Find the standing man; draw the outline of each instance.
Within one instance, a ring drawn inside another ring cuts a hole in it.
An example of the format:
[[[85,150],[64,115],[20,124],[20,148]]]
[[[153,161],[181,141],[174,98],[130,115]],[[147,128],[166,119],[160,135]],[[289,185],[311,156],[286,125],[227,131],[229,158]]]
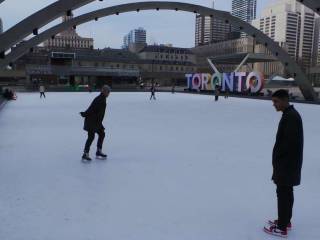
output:
[[[94,139],[96,133],[98,134],[99,138],[98,137],[96,156],[98,158],[105,158],[108,156],[102,152],[102,147],[105,135],[104,127],[102,123],[104,118],[106,106],[106,99],[109,95],[111,90],[109,86],[104,85],[101,90],[100,95],[95,98],[89,107],[85,112],[80,112],[81,116],[85,118],[84,125],[84,130],[88,132],[88,137],[85,146],[84,152],[82,158],[84,160],[90,161],[92,160],[89,156],[90,147]]]
[[[289,96],[287,90],[277,90],[272,96],[273,105],[277,111],[283,112],[278,129],[272,157],[273,172],[272,179],[277,187],[278,219],[268,221],[268,225],[263,228],[266,233],[282,237],[287,237],[288,233],[287,231],[291,229],[291,224],[292,212],[294,200],[293,187],[300,185],[301,177],[301,171],[303,159],[303,127],[302,120],[299,113],[295,109],[293,105],[289,105]]]
[[[39,87],[40,97],[41,99],[43,95],[44,98],[46,98],[45,93],[45,88],[43,84],[42,83]]]

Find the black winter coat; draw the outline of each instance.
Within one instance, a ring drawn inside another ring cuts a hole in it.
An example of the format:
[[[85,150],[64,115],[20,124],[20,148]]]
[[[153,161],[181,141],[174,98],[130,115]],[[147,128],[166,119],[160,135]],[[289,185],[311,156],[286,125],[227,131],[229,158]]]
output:
[[[106,97],[102,94],[101,94],[95,98],[87,110],[81,114],[85,118],[84,125],[84,130],[88,131],[92,131],[96,132],[102,128],[104,129],[102,122],[104,118],[105,114],[106,104]]]
[[[303,146],[304,142],[303,135],[303,127],[302,120],[299,113],[295,109],[293,106],[289,106],[283,113],[282,117],[279,124],[276,140],[273,150],[273,156],[272,160],[273,168],[273,174],[272,179],[275,184],[285,186],[296,186],[300,184],[301,178],[301,172],[303,160]]]

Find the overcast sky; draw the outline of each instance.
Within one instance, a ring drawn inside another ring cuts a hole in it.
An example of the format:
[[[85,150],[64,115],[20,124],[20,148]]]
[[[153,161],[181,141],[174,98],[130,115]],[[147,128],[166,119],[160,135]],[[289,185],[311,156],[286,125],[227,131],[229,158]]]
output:
[[[137,12],[122,14],[119,16],[112,16],[100,19],[98,22],[90,22],[82,25],[77,28],[78,33],[84,37],[93,37],[95,40],[95,48],[103,48],[105,47],[120,48],[123,40],[123,36],[131,30],[140,27],[147,29],[147,40],[149,44],[154,43],[171,43],[175,46],[184,47],[190,47],[194,46],[195,14],[170,11],[143,11],[138,13]],[[11,27],[33,13],[56,1],[54,0],[7,0],[0,4],[0,17],[2,18],[5,30]],[[105,0],[101,2],[96,1],[74,12],[75,16],[91,11],[106,7],[124,3],[137,2],[133,0]],[[231,0],[215,0],[215,8],[219,10],[231,11]],[[211,7],[212,5],[212,0],[199,0],[195,1],[189,0],[181,0],[181,2],[191,3]],[[259,16],[262,8],[269,4],[279,0],[257,0],[258,4],[258,9],[257,16]],[[61,20],[55,22],[50,25],[58,24]]]

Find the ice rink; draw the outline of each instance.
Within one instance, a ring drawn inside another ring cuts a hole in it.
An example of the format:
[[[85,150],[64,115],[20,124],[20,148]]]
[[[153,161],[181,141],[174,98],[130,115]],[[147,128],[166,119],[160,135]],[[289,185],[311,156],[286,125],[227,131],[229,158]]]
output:
[[[277,128],[281,115],[274,110],[271,102],[234,98],[224,99],[214,102],[213,96],[163,93],[157,95],[157,101],[149,101],[149,93],[111,93],[104,122],[107,133],[103,150],[108,154],[108,159],[104,161],[94,159],[90,164],[81,163],[81,157],[87,133],[82,130],[84,121],[78,113],[86,109],[97,93],[47,93],[47,99],[40,99],[38,93],[19,93],[17,101],[7,103],[0,112],[0,240],[261,240],[278,239],[264,233],[262,229],[267,219],[274,219],[277,213],[275,187],[271,180],[272,167],[271,156]],[[320,121],[320,105],[294,104],[303,117],[305,139],[304,158],[301,186],[295,188],[295,197],[293,229],[289,234],[289,240],[320,240]],[[94,158],[96,138],[90,153]]]

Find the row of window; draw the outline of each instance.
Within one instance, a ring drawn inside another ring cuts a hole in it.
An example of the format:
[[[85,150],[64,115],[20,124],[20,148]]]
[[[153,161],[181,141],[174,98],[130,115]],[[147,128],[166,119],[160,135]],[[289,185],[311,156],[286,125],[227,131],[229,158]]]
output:
[[[171,57],[168,55],[163,56],[162,54],[160,55],[155,55],[155,59],[164,59],[165,56],[165,59],[174,59],[178,60],[179,58],[180,57],[176,55],[175,58],[172,54]],[[188,60],[188,56],[186,54],[185,56],[181,55],[180,58],[182,60]]]
[[[157,66],[155,67],[149,66],[149,70],[154,71],[158,71],[162,72],[160,71],[166,72],[170,71],[183,72],[194,72],[196,69],[193,67],[176,66],[174,67],[175,66],[171,66],[163,65],[165,66],[159,65],[161,66]]]
[[[81,67],[82,66],[107,67],[113,69],[130,69],[132,70],[137,69],[142,70],[142,67],[140,66],[129,64],[130,65],[124,64],[118,64],[98,63],[86,63],[78,62],[77,65]],[[187,71],[192,72],[196,70],[194,67],[177,66],[161,65],[160,66],[156,65],[150,65],[147,67],[149,71],[179,71],[183,72]]]

